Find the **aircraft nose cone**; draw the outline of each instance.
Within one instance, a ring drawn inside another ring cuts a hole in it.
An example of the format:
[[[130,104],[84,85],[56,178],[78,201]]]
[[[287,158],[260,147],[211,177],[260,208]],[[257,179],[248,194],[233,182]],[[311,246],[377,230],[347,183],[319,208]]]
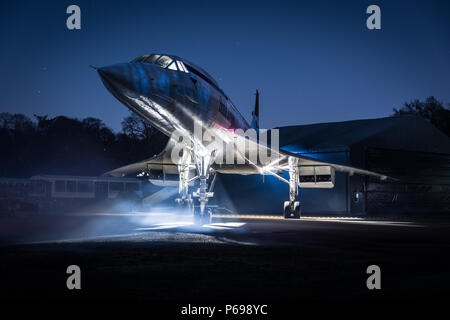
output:
[[[116,96],[124,94],[129,95],[136,91],[132,80],[129,75],[130,75],[129,68],[128,64],[119,64],[115,65],[101,67],[96,69],[104,84],[107,89]]]
[[[99,67],[95,69],[99,74],[102,78],[109,80],[114,80],[112,81],[120,80],[122,72],[120,67],[116,65],[111,65],[113,66],[109,66]]]

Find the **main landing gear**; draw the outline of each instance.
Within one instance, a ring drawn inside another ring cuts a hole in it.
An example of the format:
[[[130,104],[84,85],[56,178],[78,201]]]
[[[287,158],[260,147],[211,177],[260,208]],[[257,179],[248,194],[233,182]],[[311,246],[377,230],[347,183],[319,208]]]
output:
[[[284,201],[284,207],[283,211],[285,219],[300,219],[301,214],[300,207],[300,202],[295,200],[296,196],[298,195],[299,183],[298,163],[298,159],[293,157],[289,157],[288,162],[289,160],[289,201]]]

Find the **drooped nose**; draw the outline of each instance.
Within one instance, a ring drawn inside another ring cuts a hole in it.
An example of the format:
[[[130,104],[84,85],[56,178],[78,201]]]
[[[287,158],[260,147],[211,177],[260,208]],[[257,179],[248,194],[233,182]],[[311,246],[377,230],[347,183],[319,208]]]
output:
[[[137,87],[133,80],[132,72],[131,71],[131,66],[127,63],[122,64],[118,64],[97,68],[97,72],[98,72],[105,86],[113,95],[117,96],[126,95],[126,96],[135,95],[137,92]]]
[[[168,78],[164,73],[165,70],[157,66],[144,63],[123,63],[102,67],[96,69],[100,76],[104,84],[109,91],[118,98],[120,98],[124,96],[130,98],[137,98],[141,96],[148,96],[155,92],[160,92],[164,94],[170,86],[170,82]]]

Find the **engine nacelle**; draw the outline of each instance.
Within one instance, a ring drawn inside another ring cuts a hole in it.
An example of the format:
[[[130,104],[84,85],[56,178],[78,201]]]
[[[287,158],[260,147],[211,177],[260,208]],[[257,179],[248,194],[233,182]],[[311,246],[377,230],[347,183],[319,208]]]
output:
[[[329,166],[303,166],[299,168],[299,178],[300,188],[333,188],[335,180],[335,171],[333,167]]]

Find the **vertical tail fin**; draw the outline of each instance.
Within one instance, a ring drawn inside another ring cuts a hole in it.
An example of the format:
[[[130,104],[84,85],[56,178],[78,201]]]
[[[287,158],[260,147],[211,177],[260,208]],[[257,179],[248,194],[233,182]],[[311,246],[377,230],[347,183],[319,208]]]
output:
[[[252,111],[252,115],[251,128],[255,129],[257,132],[259,129],[259,92],[260,91],[256,90],[256,94],[254,110]]]

